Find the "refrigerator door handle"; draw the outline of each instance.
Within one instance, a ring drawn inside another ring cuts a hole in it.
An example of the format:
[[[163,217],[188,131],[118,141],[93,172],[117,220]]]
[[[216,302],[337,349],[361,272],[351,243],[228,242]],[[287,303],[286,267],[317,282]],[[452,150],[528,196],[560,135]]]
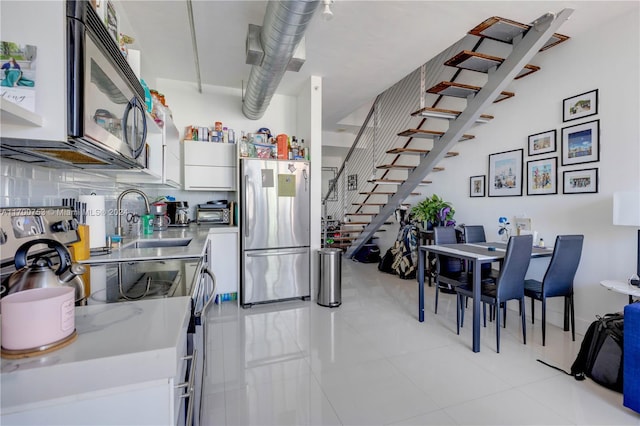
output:
[[[271,257],[275,255],[275,254],[280,255],[299,254],[305,251],[307,249],[293,249],[291,250],[278,250],[277,253],[273,252],[274,251],[267,253],[252,253],[246,252],[246,256],[249,257]]]
[[[246,218],[248,208],[247,199],[248,177],[248,175],[244,175],[244,196],[242,210],[242,226],[244,230],[245,237],[249,237],[249,232],[247,224],[247,216]]]

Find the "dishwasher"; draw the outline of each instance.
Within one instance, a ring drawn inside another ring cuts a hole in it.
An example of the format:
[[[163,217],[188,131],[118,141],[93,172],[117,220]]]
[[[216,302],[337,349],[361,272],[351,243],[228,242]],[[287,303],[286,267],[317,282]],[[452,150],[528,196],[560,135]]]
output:
[[[147,299],[188,296],[191,300],[190,315],[186,339],[186,355],[182,360],[183,364],[179,369],[175,394],[178,425],[199,426],[200,423],[204,378],[207,373],[206,364],[206,344],[207,334],[206,317],[208,309],[215,298],[216,279],[214,275],[207,267],[210,255],[210,242],[207,241],[204,256],[200,258],[152,260],[91,265],[91,290],[87,304],[119,303]]]

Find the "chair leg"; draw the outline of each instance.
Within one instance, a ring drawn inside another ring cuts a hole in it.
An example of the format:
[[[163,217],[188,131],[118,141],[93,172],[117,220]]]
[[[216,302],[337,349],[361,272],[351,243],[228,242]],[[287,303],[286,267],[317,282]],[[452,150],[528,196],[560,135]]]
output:
[[[506,306],[506,302],[507,301],[503,302],[503,327],[506,328],[506,321],[507,311]]]
[[[439,282],[437,279],[435,282],[435,308],[434,313],[437,314],[438,305],[439,289]]]
[[[532,324],[534,324],[535,310],[535,300],[532,296],[531,298],[531,304],[532,320]]]
[[[465,310],[464,310],[461,305],[460,310],[460,327],[463,327],[464,325],[464,318]],[[463,297],[461,294],[460,297]]]
[[[462,295],[458,294],[456,296],[456,315],[457,335],[461,334],[460,333],[460,322],[461,312],[462,306],[461,299]]]
[[[546,328],[546,299],[543,295],[542,300],[542,342],[543,346],[545,346]]]
[[[483,325],[486,329],[486,305],[487,304],[483,303]]]
[[[574,297],[572,293],[569,297],[570,307],[570,315],[571,325],[572,337],[572,341],[575,341],[575,323],[574,302]]]
[[[523,342],[526,346],[526,328],[525,307],[525,298],[523,297],[520,301],[520,305],[522,309],[521,316],[522,329],[523,337]]]
[[[496,311],[495,319],[496,321],[496,343],[497,353],[501,352],[500,351],[500,303],[496,301],[495,307]]]

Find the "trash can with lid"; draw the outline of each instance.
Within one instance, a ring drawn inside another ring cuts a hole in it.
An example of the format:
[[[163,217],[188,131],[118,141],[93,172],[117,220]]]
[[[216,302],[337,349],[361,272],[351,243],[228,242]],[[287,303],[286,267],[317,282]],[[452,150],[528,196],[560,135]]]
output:
[[[322,306],[329,307],[337,307],[341,305],[341,260],[342,250],[333,248],[326,248],[318,250],[319,260],[319,270],[318,293],[317,303]]]

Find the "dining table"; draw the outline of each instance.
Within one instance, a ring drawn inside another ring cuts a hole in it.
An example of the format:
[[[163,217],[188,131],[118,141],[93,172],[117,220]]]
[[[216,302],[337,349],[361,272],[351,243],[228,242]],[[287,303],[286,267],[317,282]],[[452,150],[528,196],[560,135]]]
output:
[[[424,281],[425,263],[428,253],[439,255],[444,255],[466,261],[472,273],[472,297],[473,337],[472,348],[474,352],[480,352],[480,319],[481,297],[481,270],[483,264],[503,261],[505,256],[507,243],[503,242],[481,242],[477,243],[468,243],[433,245],[420,245],[418,251],[418,273],[419,301],[418,312],[419,322],[424,322]],[[531,258],[548,257],[552,255],[553,249],[549,247],[541,247],[533,246]]]

